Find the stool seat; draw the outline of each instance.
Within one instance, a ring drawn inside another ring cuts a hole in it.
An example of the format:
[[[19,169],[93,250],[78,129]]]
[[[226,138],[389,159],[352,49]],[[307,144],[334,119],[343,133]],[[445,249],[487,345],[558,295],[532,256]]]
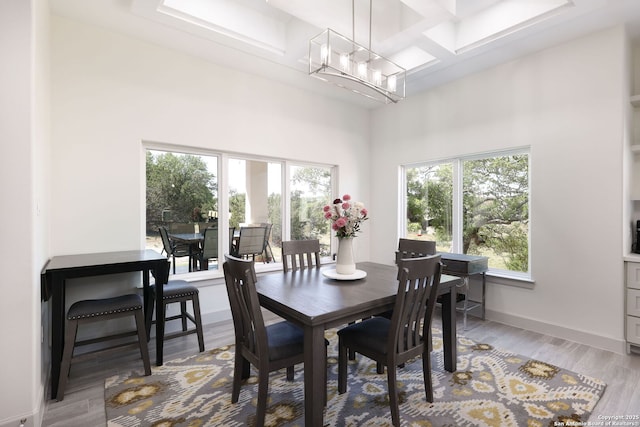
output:
[[[116,313],[123,313],[135,310],[141,310],[143,306],[143,300],[141,296],[132,294],[109,298],[78,301],[71,306],[67,315],[67,320],[75,320],[110,315]]]
[[[59,402],[63,399],[75,347],[93,344],[104,341],[119,339],[133,335],[137,336],[138,345],[143,363],[145,375],[151,375],[150,362],[147,345],[147,335],[143,310],[143,298],[136,294],[129,294],[109,298],[78,301],[71,305],[67,313],[68,324],[66,329],[64,347],[56,397]],[[108,320],[126,316],[133,316],[136,324],[136,330],[80,341],[76,341],[77,332],[79,324]],[[95,351],[104,351],[131,344],[130,341],[113,346],[99,349]]]
[[[171,280],[162,287],[163,293],[162,301],[163,305],[162,309],[166,312],[167,305],[174,303],[180,303],[180,314],[168,317],[165,316],[165,322],[181,319],[182,324],[182,331],[164,335],[165,340],[194,333],[197,334],[200,353],[205,350],[200,308],[199,301],[199,291],[197,287],[184,280]],[[146,315],[147,336],[150,340],[151,324],[156,322],[152,320],[154,305],[156,298],[156,285],[152,285],[149,289],[150,290]],[[187,301],[191,301],[193,312],[192,316],[187,310]],[[187,319],[195,325],[194,329],[187,329]]]
[[[163,300],[169,299],[173,299],[183,297],[189,297],[195,295],[199,292],[197,287],[184,280],[170,280],[163,288]],[[154,293],[155,291],[155,286],[156,285],[152,286]]]

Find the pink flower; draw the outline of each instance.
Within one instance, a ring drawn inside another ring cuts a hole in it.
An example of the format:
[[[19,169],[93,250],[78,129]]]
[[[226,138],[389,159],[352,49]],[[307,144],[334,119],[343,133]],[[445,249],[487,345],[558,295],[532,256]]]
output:
[[[335,225],[339,228],[340,228],[344,227],[347,223],[347,221],[344,217],[340,217],[335,221]]]
[[[323,207],[323,211],[326,212],[330,210],[332,208],[328,205],[326,205]]]
[[[332,225],[332,229],[335,231],[337,231],[339,228],[335,222]]]
[[[342,204],[342,208],[346,210],[350,208],[350,204],[346,202]]]
[[[361,212],[363,216],[367,216],[368,212],[366,208],[362,208],[361,211]]]
[[[345,201],[349,201],[351,198],[352,197],[348,194],[346,194],[343,196],[343,200]]]
[[[332,213],[330,211],[326,211],[324,214],[325,219],[330,219],[332,217]]]

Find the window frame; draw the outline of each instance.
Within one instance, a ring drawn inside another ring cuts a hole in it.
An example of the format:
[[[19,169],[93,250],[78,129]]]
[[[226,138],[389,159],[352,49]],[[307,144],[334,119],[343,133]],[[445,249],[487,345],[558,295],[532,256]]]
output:
[[[290,222],[291,216],[290,183],[292,167],[313,167],[326,168],[330,170],[331,188],[333,194],[337,188],[338,170],[338,165],[312,162],[234,152],[208,149],[155,142],[143,141],[142,146],[142,166],[141,213],[142,211],[141,229],[146,230],[147,219],[146,214],[146,154],[147,150],[213,157],[217,157],[217,166],[218,202],[220,206],[229,206],[229,160],[234,159],[257,161],[281,164],[281,189],[282,193],[281,202],[282,240],[290,240],[291,230]],[[223,248],[228,248],[229,242],[229,234],[220,231],[229,227],[229,216],[228,209],[218,210],[218,220],[219,228],[218,251],[220,255],[228,252]],[[222,277],[223,274],[221,268],[216,270],[197,271],[177,274],[176,278],[195,280],[193,281]],[[270,263],[263,266],[257,265],[261,271],[279,270],[282,266],[278,263]],[[146,231],[142,231],[142,247],[145,248]],[[334,248],[334,238],[331,237],[331,248]],[[328,257],[322,261],[331,261]]]
[[[428,161],[409,163],[401,165],[399,170],[400,178],[399,206],[398,237],[406,237],[407,233],[406,221],[407,217],[407,170],[411,168],[440,165],[448,163],[452,165],[453,192],[452,209],[452,244],[451,251],[455,253],[461,253],[463,245],[463,163],[467,161],[515,155],[528,155],[528,198],[527,202],[529,215],[528,220],[528,272],[489,268],[487,274],[498,277],[528,282],[532,282],[532,259],[531,244],[532,240],[531,227],[532,222],[530,209],[532,197],[531,180],[531,147],[520,147],[514,149],[491,151],[458,156]]]

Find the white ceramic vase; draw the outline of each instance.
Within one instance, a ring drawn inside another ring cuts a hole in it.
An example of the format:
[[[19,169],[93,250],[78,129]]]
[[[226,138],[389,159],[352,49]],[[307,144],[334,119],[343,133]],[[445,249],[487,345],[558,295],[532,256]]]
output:
[[[353,249],[353,237],[343,237],[338,239],[338,247],[336,265],[336,273],[343,275],[350,275],[356,273],[356,268]]]

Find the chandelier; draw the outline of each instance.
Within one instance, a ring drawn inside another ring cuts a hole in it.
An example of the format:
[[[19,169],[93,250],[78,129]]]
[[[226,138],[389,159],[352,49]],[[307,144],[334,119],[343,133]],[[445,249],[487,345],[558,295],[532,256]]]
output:
[[[406,70],[389,60],[371,51],[371,0],[369,13],[369,48],[365,47],[355,42],[354,0],[352,0],[352,40],[328,28],[309,41],[309,75],[334,84],[370,98],[387,103],[394,103],[405,98],[405,88]]]

